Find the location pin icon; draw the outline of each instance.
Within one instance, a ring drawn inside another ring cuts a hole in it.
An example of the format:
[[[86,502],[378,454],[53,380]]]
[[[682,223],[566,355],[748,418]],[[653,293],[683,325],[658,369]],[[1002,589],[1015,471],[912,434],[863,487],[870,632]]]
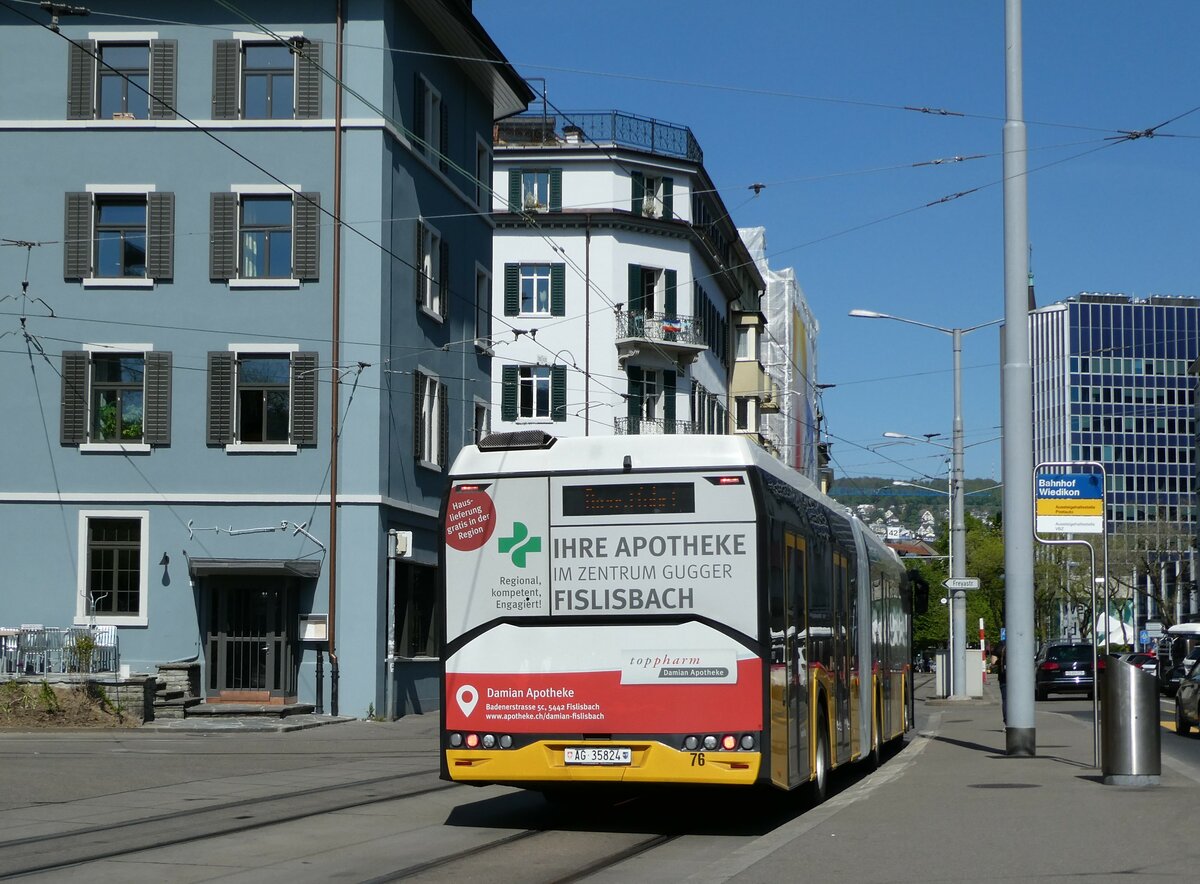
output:
[[[456,694],[456,699],[463,713],[466,717],[470,717],[478,701],[478,692],[472,685],[463,685],[458,690]]]

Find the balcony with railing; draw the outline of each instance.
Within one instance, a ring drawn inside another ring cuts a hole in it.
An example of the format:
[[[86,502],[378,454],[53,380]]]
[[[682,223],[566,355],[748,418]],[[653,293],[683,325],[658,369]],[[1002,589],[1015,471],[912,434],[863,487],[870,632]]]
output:
[[[617,312],[615,341],[618,352],[618,360],[623,364],[633,357],[642,356],[654,361],[653,356],[685,366],[695,360],[698,355],[708,348],[705,338],[703,324],[701,318],[670,313],[628,312],[622,309]]]
[[[626,417],[614,419],[614,429],[616,435],[671,435],[696,434],[700,432],[699,425],[695,422],[670,418],[631,418]]]
[[[523,146],[575,148],[589,146],[628,148],[703,164],[703,154],[691,130],[687,127],[614,110],[553,113],[527,113],[508,118],[496,124],[494,139],[497,146]]]

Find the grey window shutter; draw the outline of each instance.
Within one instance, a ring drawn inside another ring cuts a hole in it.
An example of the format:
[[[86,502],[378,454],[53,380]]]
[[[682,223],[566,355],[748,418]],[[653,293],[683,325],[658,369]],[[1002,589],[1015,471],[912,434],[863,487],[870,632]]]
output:
[[[628,434],[632,435],[639,433],[643,399],[643,376],[642,369],[637,366],[627,366],[626,373],[628,378],[627,415],[629,423]]]
[[[174,194],[169,192],[156,192],[148,193],[148,217],[147,221],[148,235],[147,276],[153,279],[173,279],[174,209]]]
[[[508,211],[513,212],[517,212],[521,211],[522,205],[522,195],[521,190],[522,180],[521,171],[517,169],[510,169],[508,173],[509,184],[508,193]]]
[[[551,368],[551,418],[557,422],[566,422],[566,365],[555,364]]]
[[[505,421],[515,421],[518,417],[518,400],[519,368],[515,365],[504,365],[502,369],[501,418]]]
[[[628,311],[631,316],[636,313],[642,313],[644,300],[644,292],[642,286],[642,267],[631,263],[628,267]]]
[[[671,434],[676,433],[676,406],[677,372],[673,370],[666,370],[663,374],[663,405],[664,427],[666,433]]]
[[[631,207],[631,211],[635,214],[642,214],[644,201],[645,189],[644,174],[636,171],[631,173],[632,198]]]
[[[321,69],[322,45],[319,41],[300,45],[296,52],[296,73],[297,77],[295,114],[297,119],[316,119],[321,117],[321,100],[322,74]]]
[[[424,446],[424,408],[425,386],[425,375],[419,371],[414,371],[414,415],[413,419],[414,429],[414,456],[417,461],[423,460],[425,455]]]
[[[216,280],[228,280],[237,277],[237,194],[230,192],[211,193],[210,218],[210,278]]]
[[[415,283],[414,287],[416,304],[420,306],[424,304],[424,286],[425,282],[424,263],[424,241],[425,225],[418,219],[415,223],[414,277]]]
[[[448,242],[443,238],[440,242],[439,253],[439,313],[443,320],[447,317],[451,289],[450,282],[450,254]]]
[[[319,354],[314,351],[301,351],[294,354],[292,358],[292,443],[298,446],[315,446],[317,442],[317,415]]]
[[[437,148],[439,167],[442,172],[448,172],[450,166],[449,159],[449,117],[448,108],[443,97],[440,107],[439,131]]]
[[[234,384],[234,354],[226,351],[209,351],[208,356],[207,427],[207,444],[218,446],[234,442],[233,416]]]
[[[665,176],[662,180],[663,210],[663,218],[670,219],[674,218],[673,201],[673,179]]]
[[[555,263],[550,266],[550,301],[551,315],[558,317],[565,316],[565,264]]]
[[[149,115],[150,119],[176,119],[177,40],[153,40],[150,44],[150,90],[151,94]]]
[[[84,351],[64,351],[62,355],[61,385],[62,389],[60,432],[60,441],[63,446],[79,445],[87,442],[89,407],[87,385],[89,365],[89,354]]]
[[[214,40],[213,68],[212,119],[237,119],[239,115],[238,99],[241,46],[239,40]]]
[[[301,192],[294,197],[294,208],[295,228],[293,264],[293,272],[296,278],[307,280],[319,279],[320,223],[320,192]]]
[[[664,304],[666,317],[672,320],[676,318],[677,310],[677,271],[670,269],[664,271],[664,281],[665,285],[664,298]]]
[[[447,385],[439,382],[438,387],[439,415],[439,425],[440,429],[437,460],[438,464],[444,467],[448,467],[449,449],[449,413],[448,390]]]
[[[520,311],[520,295],[519,291],[520,275],[520,265],[513,263],[507,263],[504,269],[504,316],[518,316]]]
[[[561,212],[562,208],[562,168],[552,168],[549,172],[549,210],[552,212]]]
[[[93,119],[95,112],[95,42],[91,40],[78,40],[68,46],[67,119]]]
[[[425,125],[425,111],[426,85],[424,79],[420,74],[416,72],[414,86],[414,97],[412,134],[424,142],[426,136]],[[419,147],[418,152],[427,154],[428,148]]]
[[[65,195],[64,251],[64,277],[68,279],[82,279],[91,275],[91,229],[92,199],[90,194],[85,192],[70,192]]]
[[[147,444],[158,446],[170,446],[171,439],[172,353],[162,351],[152,351],[145,353],[144,411],[143,436]]]

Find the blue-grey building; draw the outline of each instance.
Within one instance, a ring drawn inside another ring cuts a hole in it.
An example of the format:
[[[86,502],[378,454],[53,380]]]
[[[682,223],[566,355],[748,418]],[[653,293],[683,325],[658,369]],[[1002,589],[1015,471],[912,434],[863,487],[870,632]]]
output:
[[[1129,555],[1115,556],[1110,584],[1124,608],[1123,621],[1140,629],[1148,619],[1179,620],[1195,608],[1193,567],[1196,503],[1195,389],[1189,369],[1200,354],[1200,298],[1175,296],[1130,297],[1122,294],[1084,293],[1030,312],[1031,361],[1033,370],[1034,450],[1035,462],[1100,462],[1107,474],[1106,517],[1114,551],[1134,533],[1150,551],[1141,564],[1154,573],[1115,573],[1129,564]],[[1130,594],[1137,605],[1136,612],[1129,609]]]
[[[439,503],[449,462],[488,420],[490,365],[472,345],[488,308],[493,226],[488,214],[492,124],[525,108],[533,96],[473,16],[469,0],[343,0],[333,3],[299,1],[230,4],[117,2],[102,10],[22,4],[0,10],[0,64],[11,80],[0,96],[4,164],[0,175],[0,382],[10,431],[0,443],[1,624],[114,625],[123,665],[152,674],[161,663],[196,659],[206,699],[313,702],[320,691],[333,711],[357,716],[387,708],[388,631],[396,630],[398,709],[428,708],[436,693],[434,598]],[[407,556],[389,560],[389,531],[400,533]]]

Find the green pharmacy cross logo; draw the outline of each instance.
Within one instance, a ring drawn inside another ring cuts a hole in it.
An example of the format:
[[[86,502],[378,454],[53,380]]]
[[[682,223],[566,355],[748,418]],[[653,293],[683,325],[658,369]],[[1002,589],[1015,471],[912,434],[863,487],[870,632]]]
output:
[[[523,523],[513,522],[512,537],[498,539],[499,552],[504,553],[510,553],[514,564],[520,568],[526,568],[526,554],[541,551],[541,538],[537,536],[529,536],[528,528]]]

